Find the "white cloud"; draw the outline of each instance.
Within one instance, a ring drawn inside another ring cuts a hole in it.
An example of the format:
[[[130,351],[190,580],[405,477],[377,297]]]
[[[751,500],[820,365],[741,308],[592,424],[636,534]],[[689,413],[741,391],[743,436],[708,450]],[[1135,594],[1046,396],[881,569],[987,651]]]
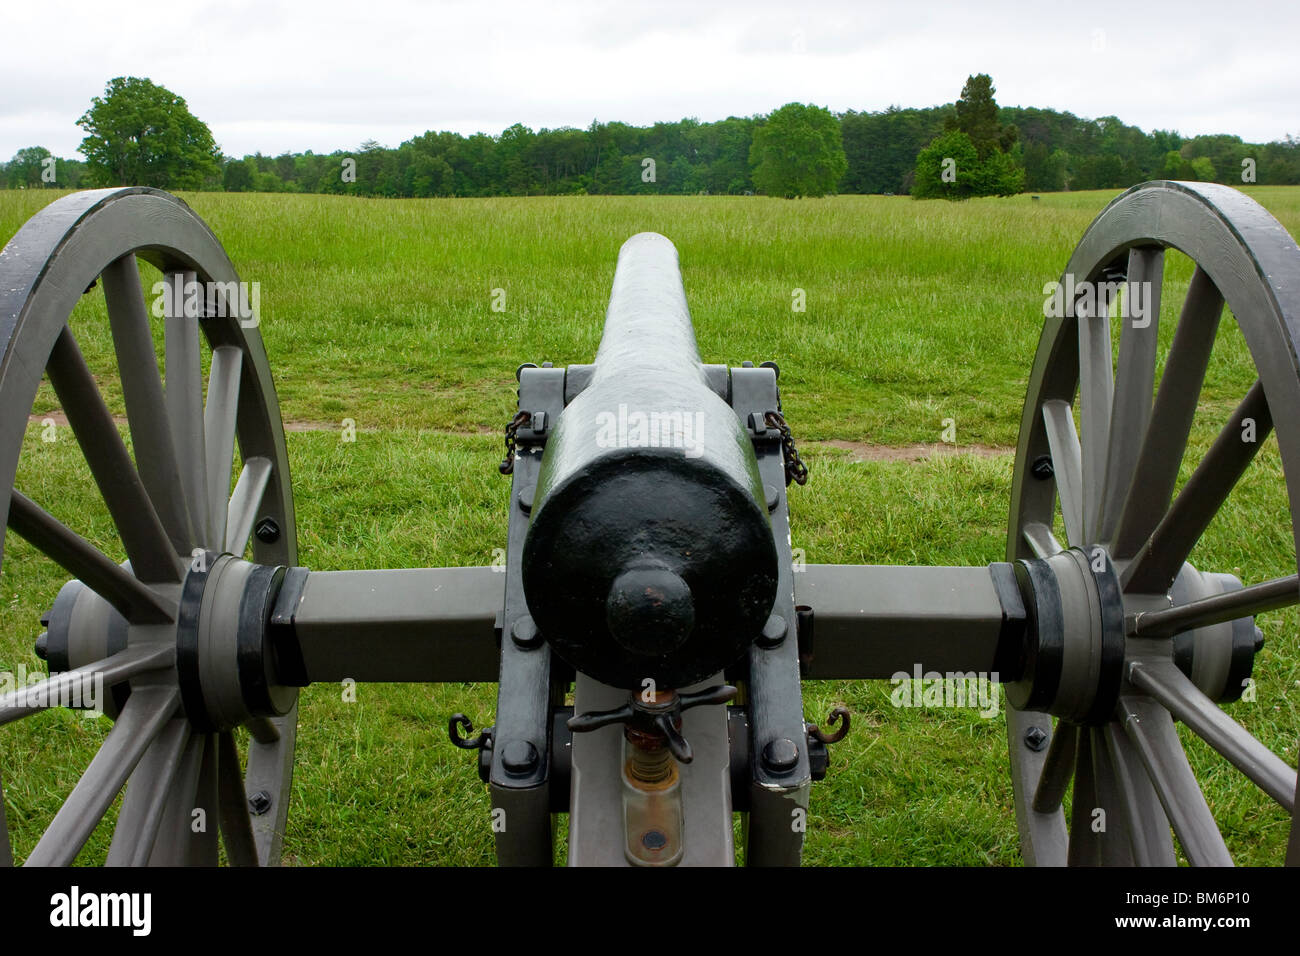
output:
[[[7,8],[0,65],[0,159],[34,143],[71,157],[84,134],[74,123],[113,75],[147,76],[184,97],[229,155],[351,148],[369,137],[391,146],[429,129],[495,133],[517,121],[533,127],[587,126],[593,118],[643,124],[695,115],[703,120],[765,112],[795,99],[839,110],[931,105],[953,101],[968,73],[991,72],[1000,103],[1067,110],[1083,116],[1113,115],[1145,129],[1176,129],[1185,135],[1226,131],[1256,142],[1300,131],[1300,79],[1292,46],[1300,14],[1293,3],[1252,1],[1249,10],[1208,3],[1101,2],[1069,8],[1041,3],[892,3],[663,0],[654,3],[616,4],[563,0],[547,4],[344,0],[233,2],[185,7],[173,0],[139,0],[107,19],[100,4],[82,0],[56,0]]]

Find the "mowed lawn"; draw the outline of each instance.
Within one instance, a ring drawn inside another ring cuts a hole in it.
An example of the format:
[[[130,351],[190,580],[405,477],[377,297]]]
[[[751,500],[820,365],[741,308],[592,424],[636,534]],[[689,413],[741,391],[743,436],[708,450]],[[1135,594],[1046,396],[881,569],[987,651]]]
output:
[[[302,564],[317,569],[487,564],[504,541],[508,482],[496,472],[520,362],[588,362],[596,351],[619,245],[636,231],[661,231],[677,244],[702,358],[707,362],[778,361],[786,415],[811,466],[812,480],[791,492],[792,538],[811,563],[983,564],[1004,558],[1010,478],[1026,379],[1041,327],[1044,284],[1057,279],[1088,224],[1114,193],[1093,192],[946,203],[877,196],[788,201],[751,197],[598,197],[398,201],[291,195],[185,194],[223,243],[243,280],[260,282],[262,329],[286,419]],[[447,742],[446,717],[463,710],[481,727],[493,722],[495,685],[362,685],[350,704],[335,686],[316,685],[304,691],[285,861],[300,864],[487,864],[493,860],[488,797],[469,756]],[[814,723],[838,702],[853,710],[854,731],[832,751],[831,774],[813,787],[806,864],[1018,864],[1003,720],[967,709],[895,708],[888,682],[812,682],[804,685],[804,713]],[[53,712],[0,729],[0,774],[16,855],[28,853],[104,737],[108,722]],[[1248,583],[1296,571],[1277,442],[1272,439],[1192,558],[1202,570],[1231,571]],[[1239,863],[1280,863],[1289,826],[1285,814],[1208,748],[1184,735],[1211,806]],[[1256,661],[1257,700],[1233,705],[1230,712],[1293,764],[1300,730],[1300,668],[1294,612],[1260,617],[1268,644]],[[120,560],[123,555],[67,429],[51,444],[33,423],[19,467],[20,486]],[[65,575],[14,535],[7,536],[0,580],[0,670],[41,667],[30,647]],[[1232,322],[1224,322],[1183,478],[1255,375]],[[115,410],[122,411],[99,292],[79,304],[72,325]],[[977,445],[982,454],[866,456],[837,442],[904,448],[938,442],[950,418],[959,449]],[[0,243],[56,193],[0,191]],[[1300,233],[1300,188],[1248,189],[1295,235]],[[1171,253],[1162,315],[1166,345],[1191,268]],[[103,826],[80,859],[102,862],[111,832]],[[57,411],[52,391],[42,388],[34,413]],[[356,424],[356,442],[341,441],[344,418]]]

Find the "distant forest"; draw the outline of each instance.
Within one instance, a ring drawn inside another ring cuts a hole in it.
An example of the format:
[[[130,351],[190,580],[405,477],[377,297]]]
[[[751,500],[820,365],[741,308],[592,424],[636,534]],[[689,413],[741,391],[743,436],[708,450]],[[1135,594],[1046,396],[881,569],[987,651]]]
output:
[[[691,119],[639,127],[615,122],[537,132],[517,123],[498,135],[428,132],[391,149],[371,141],[352,151],[221,157],[220,175],[209,177],[204,188],[231,191],[331,193],[386,197],[465,197],[588,194],[747,194],[755,192],[749,154],[755,130],[767,117],[757,116],[704,123]],[[1025,190],[1032,192],[1126,187],[1146,180],[1162,178],[1240,183],[1300,184],[1300,141],[1289,135],[1282,141],[1253,145],[1231,135],[1182,136],[1161,130],[1148,133],[1112,117],[1085,119],[1048,109],[1001,107],[998,120],[1017,129],[1011,156],[1025,169]],[[838,116],[848,166],[837,188],[840,193],[906,194],[911,191],[918,152],[941,133],[954,104],[922,109],[892,107],[880,112],[846,112]],[[0,167],[0,186],[22,188],[43,186],[40,161],[49,152],[33,146]],[[79,188],[85,163],[59,159],[57,186]],[[1242,179],[1247,168],[1253,169],[1253,179]]]

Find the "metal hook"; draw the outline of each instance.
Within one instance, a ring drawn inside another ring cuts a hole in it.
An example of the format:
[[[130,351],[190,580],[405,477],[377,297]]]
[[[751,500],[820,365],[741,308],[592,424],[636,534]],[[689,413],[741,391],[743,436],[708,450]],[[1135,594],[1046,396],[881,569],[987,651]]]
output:
[[[839,722],[839,727],[832,733],[828,734],[822,731],[816,724],[808,725],[807,732],[808,736],[823,744],[833,744],[845,739],[850,729],[850,712],[846,707],[838,706],[832,709],[827,719],[828,727],[833,727]]]
[[[448,732],[451,742],[458,748],[469,750],[478,750],[490,747],[492,738],[492,728],[486,729],[476,736],[472,737],[461,737],[458,728],[470,735],[475,730],[472,721],[462,713],[455,713],[448,720]]]

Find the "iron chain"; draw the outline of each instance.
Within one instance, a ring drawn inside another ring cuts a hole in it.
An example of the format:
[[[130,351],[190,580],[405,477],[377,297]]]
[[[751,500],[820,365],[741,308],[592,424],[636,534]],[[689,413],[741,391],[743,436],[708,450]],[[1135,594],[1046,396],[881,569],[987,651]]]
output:
[[[516,440],[518,427],[531,421],[531,412],[520,411],[512,419],[505,428],[505,444],[506,454],[499,466],[500,473],[504,475],[511,475],[514,469]]]
[[[787,486],[792,482],[801,485],[806,485],[808,478],[808,469],[805,463],[799,457],[790,428],[779,411],[767,411],[764,418],[767,426],[777,428],[781,434],[781,441]]]

